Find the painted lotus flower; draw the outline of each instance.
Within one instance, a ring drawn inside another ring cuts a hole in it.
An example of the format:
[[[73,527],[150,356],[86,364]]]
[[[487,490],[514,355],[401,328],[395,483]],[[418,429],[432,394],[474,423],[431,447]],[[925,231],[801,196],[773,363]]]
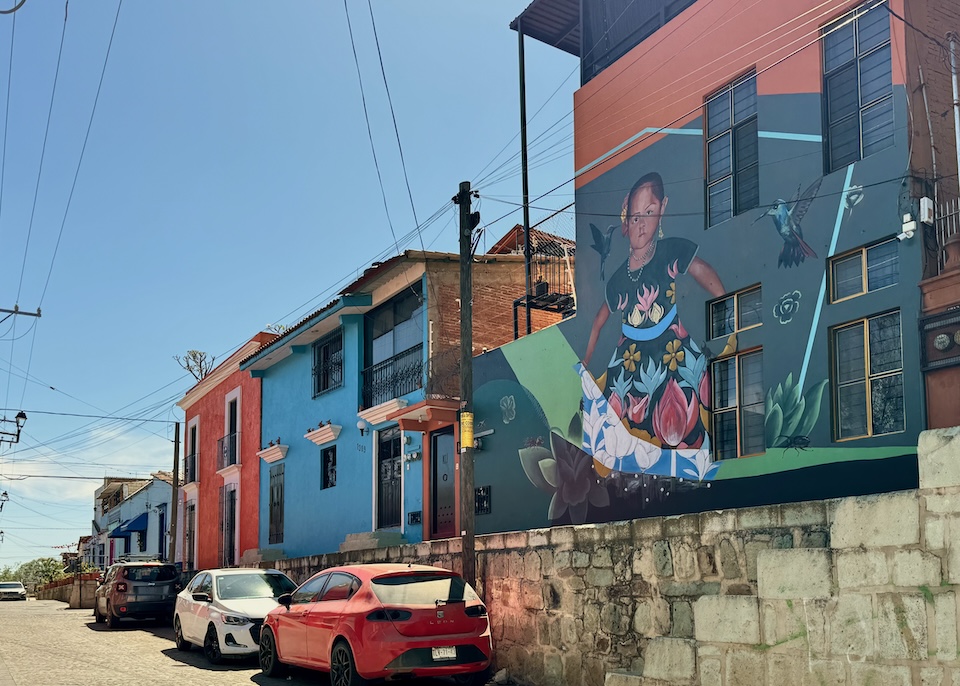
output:
[[[501,397],[500,406],[502,413],[502,420],[504,424],[508,424],[516,418],[516,406],[515,399],[513,395]]]
[[[650,399],[649,396],[644,396],[639,399],[629,393],[626,400],[628,401],[627,416],[632,424],[640,424],[645,419]]]
[[[641,352],[637,348],[635,343],[632,343],[623,353],[623,365],[626,370],[631,373],[635,371],[637,367],[637,363],[641,360]]]
[[[700,382],[698,390],[698,394],[700,401],[704,408],[708,409],[710,408],[711,398],[710,394],[711,392],[710,375],[704,374]]]
[[[588,370],[583,366],[579,364],[579,371],[581,379],[582,390],[586,400],[595,401],[603,397],[603,392]]]
[[[662,318],[664,314],[664,308],[660,304],[655,302],[651,307],[648,313],[649,319],[655,324],[659,323]]]
[[[642,291],[637,291],[637,297],[642,311],[649,313],[659,294],[659,287],[655,287],[651,289],[645,284]]]
[[[618,421],[612,423],[608,421],[603,427],[602,431],[604,439],[604,451],[615,460],[619,460],[632,454],[636,451],[638,439],[634,436]],[[608,463],[602,459],[600,460],[606,464]]]
[[[608,404],[610,411],[614,412],[619,419],[626,415],[626,407],[617,393],[611,393],[608,399]]]
[[[676,371],[679,364],[683,362],[685,354],[681,347],[681,342],[675,339],[666,344],[666,353],[663,357],[663,364],[667,366],[672,371]]]
[[[678,318],[677,322],[670,326],[669,328],[674,332],[678,339],[683,339],[688,337],[688,333],[680,320]]]
[[[641,470],[646,470],[653,466],[660,459],[662,451],[659,445],[641,438],[637,442],[637,446],[634,452],[634,457]]]
[[[694,397],[688,400],[685,393],[674,379],[669,379],[662,395],[653,411],[652,420],[655,433],[665,444],[671,447],[679,446],[687,435],[696,425],[699,415],[699,401]]]
[[[609,507],[609,495],[593,470],[590,458],[557,434],[551,433],[551,447],[555,460],[554,485],[556,489],[547,514],[551,520],[557,520],[569,511],[572,524],[579,524],[586,521],[588,506],[601,507]],[[544,476],[550,481],[548,472],[544,472]]]
[[[630,325],[636,327],[641,325],[645,318],[645,317],[640,304],[637,304],[627,317],[627,320]]]
[[[619,312],[625,309],[629,301],[629,299],[626,295],[618,294],[618,304],[617,308]]]
[[[668,274],[671,279],[675,279],[679,273],[678,260],[674,260],[674,261],[668,268]]]

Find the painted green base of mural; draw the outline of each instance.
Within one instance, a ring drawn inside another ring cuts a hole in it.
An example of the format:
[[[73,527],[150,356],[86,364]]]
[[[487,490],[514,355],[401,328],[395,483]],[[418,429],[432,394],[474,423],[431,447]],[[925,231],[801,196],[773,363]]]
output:
[[[500,348],[503,355],[520,384],[534,394],[550,426],[566,430],[582,399],[580,380],[573,367],[580,360],[558,327],[554,326],[540,331],[534,335],[523,337]]]
[[[891,446],[889,447],[855,448],[808,448],[804,449],[782,448],[771,448],[763,455],[721,461],[714,480],[731,479],[767,475],[792,470],[841,462],[884,459],[894,457],[916,454],[916,446]]]

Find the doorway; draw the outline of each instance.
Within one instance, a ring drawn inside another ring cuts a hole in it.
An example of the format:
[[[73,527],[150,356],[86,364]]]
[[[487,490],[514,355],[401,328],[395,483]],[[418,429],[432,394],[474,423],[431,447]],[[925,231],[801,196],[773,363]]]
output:
[[[434,433],[431,436],[431,499],[432,503],[431,514],[431,538],[447,538],[455,536],[456,530],[455,443],[453,429]]]

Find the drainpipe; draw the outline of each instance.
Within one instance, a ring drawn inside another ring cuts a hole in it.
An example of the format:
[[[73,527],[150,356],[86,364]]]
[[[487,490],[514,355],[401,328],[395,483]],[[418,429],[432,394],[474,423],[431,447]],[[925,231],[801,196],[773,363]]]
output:
[[[960,92],[958,92],[958,78],[956,50],[957,34],[951,32],[948,37],[950,41],[950,61],[952,80],[953,106],[954,112],[955,134],[955,138],[958,168],[958,173],[960,173]]]

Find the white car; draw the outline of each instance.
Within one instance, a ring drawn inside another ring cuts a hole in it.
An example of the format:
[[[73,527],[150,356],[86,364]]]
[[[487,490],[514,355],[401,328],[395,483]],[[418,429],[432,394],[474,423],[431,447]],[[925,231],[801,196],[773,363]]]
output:
[[[174,629],[177,648],[183,651],[191,650],[194,645],[201,646],[207,659],[213,664],[221,663],[225,656],[250,656],[258,653],[260,631],[265,615],[278,604],[277,597],[296,590],[296,584],[280,571],[272,570],[234,568],[209,570],[197,573],[184,590],[177,595],[174,616]]]

